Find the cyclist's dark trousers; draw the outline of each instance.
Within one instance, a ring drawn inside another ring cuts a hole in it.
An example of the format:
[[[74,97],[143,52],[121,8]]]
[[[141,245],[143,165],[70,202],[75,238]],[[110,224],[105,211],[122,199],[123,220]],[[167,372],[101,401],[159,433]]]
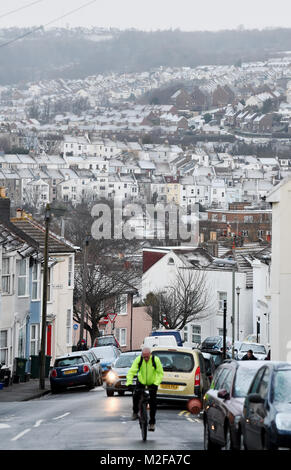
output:
[[[155,424],[155,418],[157,405],[156,404],[156,396],[158,387],[155,385],[151,385],[147,388],[149,389],[150,398],[149,402],[150,406],[150,419],[149,424]],[[142,390],[146,387],[138,381],[137,382],[136,387],[133,396],[133,412],[137,414],[139,410],[139,401],[141,396]]]

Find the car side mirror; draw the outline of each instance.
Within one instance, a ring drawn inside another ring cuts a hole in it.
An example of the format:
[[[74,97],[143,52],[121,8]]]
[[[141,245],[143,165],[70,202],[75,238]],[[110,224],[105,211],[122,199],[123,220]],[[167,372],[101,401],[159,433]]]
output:
[[[231,397],[230,396],[229,392],[228,392],[224,389],[220,390],[219,390],[217,395],[218,397],[219,398],[223,398],[221,399],[227,400]]]
[[[247,397],[250,403],[255,403],[260,404],[264,403],[264,399],[257,393],[252,393],[247,396]]]

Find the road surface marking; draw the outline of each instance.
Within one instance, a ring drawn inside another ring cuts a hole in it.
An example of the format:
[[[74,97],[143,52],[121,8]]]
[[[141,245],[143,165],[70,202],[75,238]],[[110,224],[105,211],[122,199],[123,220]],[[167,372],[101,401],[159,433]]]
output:
[[[186,419],[189,421],[193,422],[195,421],[191,418],[187,417]]]
[[[27,433],[31,431],[31,429],[29,428],[25,430],[13,438],[12,437],[11,441],[15,441],[22,437],[23,436]]]
[[[39,420],[35,423],[34,427],[36,428],[37,426],[38,428],[41,423],[42,421],[43,423],[43,420]]]
[[[60,416],[54,418],[52,419],[56,420],[60,419],[70,414],[70,412],[68,412]]]
[[[186,410],[181,411],[178,415],[180,416],[184,414],[185,412],[186,414]]]
[[[4,423],[0,423],[0,429],[10,428],[10,425]]]

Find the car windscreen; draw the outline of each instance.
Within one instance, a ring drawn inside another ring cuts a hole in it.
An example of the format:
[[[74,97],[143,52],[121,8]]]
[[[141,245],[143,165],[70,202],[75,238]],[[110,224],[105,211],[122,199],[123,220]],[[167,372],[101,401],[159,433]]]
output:
[[[102,346],[113,345],[111,344],[115,345],[115,341],[113,337],[103,337],[105,338],[99,337],[97,343],[98,346]]]
[[[111,348],[105,349],[101,348],[95,348],[94,351],[95,354],[98,359],[102,362],[106,361],[107,362],[111,361],[113,362],[116,358],[114,354],[114,352]]]
[[[279,370],[275,373],[273,385],[273,402],[282,403],[290,403],[291,405],[291,369],[286,369],[288,370]]]
[[[262,345],[242,344],[240,348],[240,352],[247,352],[248,350],[252,350],[254,354],[257,353],[266,354],[266,350],[264,346]]]
[[[257,367],[251,368],[253,367],[242,367],[242,366],[237,369],[234,383],[233,396],[238,398],[241,397],[241,398],[246,396],[251,383],[254,376],[257,371]]]
[[[135,355],[126,355],[122,356],[122,354],[116,361],[114,364],[114,367],[119,368],[130,368],[133,362],[137,356]]]
[[[182,352],[162,351],[157,351],[153,352],[153,356],[158,356],[162,364],[164,371],[175,372],[191,372],[194,367],[194,359],[192,354]]]
[[[220,345],[221,339],[218,335],[218,337],[209,337],[202,342],[202,348],[209,348]]]
[[[81,364],[85,363],[84,362],[83,358],[80,356],[73,356],[65,358],[57,359],[56,358],[54,366],[56,367],[73,366]]]

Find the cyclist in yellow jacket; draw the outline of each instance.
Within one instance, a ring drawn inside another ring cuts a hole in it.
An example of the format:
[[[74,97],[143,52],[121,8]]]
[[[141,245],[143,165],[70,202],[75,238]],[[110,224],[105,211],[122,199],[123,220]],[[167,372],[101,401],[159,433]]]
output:
[[[128,371],[126,384],[127,386],[132,385],[133,377],[137,375],[136,387],[133,394],[133,409],[132,420],[138,419],[138,406],[142,390],[147,386],[148,386],[150,397],[150,412],[149,431],[155,431],[156,400],[157,389],[162,380],[163,374],[163,368],[160,360],[157,356],[153,357],[150,349],[146,347],[142,349],[142,354],[135,359],[129,371]]]

